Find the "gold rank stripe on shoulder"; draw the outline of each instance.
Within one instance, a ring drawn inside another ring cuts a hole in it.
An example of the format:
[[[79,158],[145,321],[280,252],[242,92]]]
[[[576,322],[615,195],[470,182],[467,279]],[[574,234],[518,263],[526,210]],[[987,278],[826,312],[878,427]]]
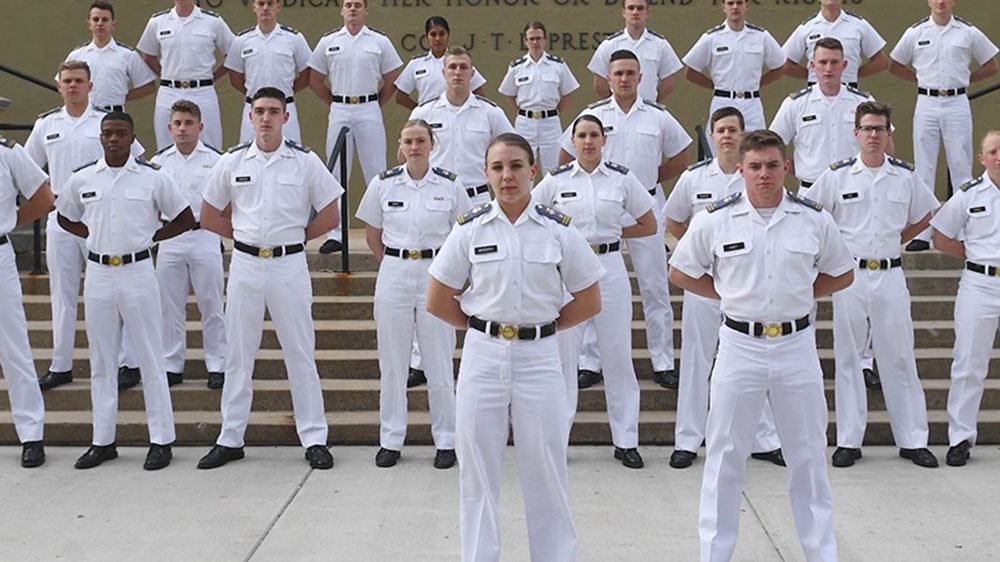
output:
[[[245,28],[236,34],[238,36],[242,36],[251,32],[257,27],[255,26]]]
[[[401,175],[405,169],[401,165],[385,170],[379,174],[379,178],[383,180]]]
[[[229,148],[226,153],[234,153],[243,150],[247,148],[251,145],[252,141],[247,141],[247,142],[239,144]]]
[[[857,161],[857,157],[852,157],[841,160],[835,162],[830,165],[830,169],[835,171],[846,167],[851,166]]]
[[[857,95],[865,98],[870,97],[870,93],[855,87],[849,85],[846,87],[848,91]]]
[[[594,102],[586,106],[588,109],[592,109],[606,105],[610,103],[614,99],[610,97],[605,99]]]
[[[536,204],[535,209],[538,214],[544,217],[554,221],[564,226],[568,226],[572,220],[570,216],[557,210],[542,204]]]
[[[763,28],[749,22],[746,22],[746,27],[752,30],[758,31],[761,32],[767,31]]]
[[[203,142],[204,143],[202,143],[204,147],[219,155],[223,154],[223,152],[216,148]]]
[[[59,112],[62,108],[62,106],[60,106],[51,109],[39,114],[37,118],[42,119]]]
[[[616,38],[624,34],[624,30],[620,30],[618,31],[610,34],[606,36],[604,40],[607,40]]]
[[[527,56],[522,56],[522,57],[515,59],[510,63],[510,67],[515,67],[523,63],[527,60]]]
[[[2,136],[0,136],[0,145],[4,146],[8,148],[14,148],[15,144],[14,142]]]
[[[792,99],[797,99],[802,97],[808,94],[812,91],[812,86],[807,86],[803,88],[788,95]]]
[[[823,205],[815,201],[791,192],[786,192],[786,196],[793,201],[800,204],[812,209],[818,212],[823,210]]]
[[[131,51],[135,51],[135,48],[132,46],[121,42],[116,39],[115,38],[115,43],[119,46],[123,48]]]
[[[888,159],[889,163],[895,166],[906,169],[912,172],[915,170],[915,166],[911,163],[907,161],[890,156]]]
[[[558,56],[546,53],[546,57],[547,59],[557,63],[564,63],[565,61],[563,58]]]
[[[954,19],[959,22],[969,27],[973,27],[973,24],[967,20],[963,18],[956,15],[953,15]]]
[[[667,107],[655,101],[650,100],[646,99],[643,99],[644,104],[661,110],[662,111],[667,111]]]
[[[726,28],[726,24],[720,24],[713,27],[706,31],[706,34],[712,34],[721,31]]]
[[[457,179],[457,174],[447,169],[439,167],[433,167],[432,172],[439,176],[447,179],[453,181]]]
[[[726,207],[739,200],[743,194],[741,191],[730,195],[722,199],[709,204],[706,208],[707,212],[712,213],[718,210]]]
[[[914,28],[926,23],[930,20],[930,16],[927,16],[919,20],[910,27]]]
[[[647,28],[646,31],[651,35],[658,38],[662,39],[666,39],[663,35],[651,29]]]
[[[418,53],[411,57],[411,60],[416,60],[428,57],[430,54],[430,52],[427,52],[423,53]]]
[[[207,15],[218,18],[221,18],[221,15],[216,12],[202,8],[201,7],[201,11]]]
[[[300,32],[299,30],[290,26],[282,24],[279,24],[279,27],[283,30],[290,33],[295,34],[299,34]]]
[[[488,212],[492,209],[492,203],[488,203],[476,206],[468,212],[458,216],[456,220],[457,224],[464,225],[470,222],[474,219]]]
[[[368,28],[369,30],[377,34],[379,34],[385,36],[386,36],[386,34],[380,30],[375,28],[369,27]]]
[[[142,158],[136,157],[135,160],[136,163],[143,166],[146,166],[155,170],[160,170],[161,166],[157,164],[148,161]]]
[[[568,163],[550,170],[549,175],[557,175],[568,171],[572,169],[572,163]]]
[[[607,161],[603,164],[608,168],[624,175],[628,174],[629,168],[620,164],[611,161]]]
[[[291,148],[298,150],[305,153],[309,153],[313,151],[310,148],[303,145],[290,139],[285,139],[285,144]]]
[[[687,171],[692,171],[697,169],[708,165],[712,162],[713,158],[708,158],[687,166]]]
[[[966,182],[959,186],[959,190],[964,192],[970,189],[983,183],[984,179],[981,175],[980,177],[974,179]]]

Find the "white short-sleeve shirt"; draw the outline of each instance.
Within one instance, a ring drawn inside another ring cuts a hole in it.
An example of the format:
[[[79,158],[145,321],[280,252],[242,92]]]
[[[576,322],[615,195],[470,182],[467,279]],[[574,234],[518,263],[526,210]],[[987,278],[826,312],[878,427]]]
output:
[[[171,175],[191,207],[196,221],[200,220],[200,212],[203,199],[202,192],[204,180],[222,155],[219,151],[206,145],[199,141],[192,152],[187,155],[180,152],[175,145],[171,145],[156,153],[151,161],[161,167],[163,171]]]
[[[228,53],[235,36],[222,17],[217,13],[196,7],[190,15],[183,18],[178,16],[175,8],[158,12],[151,17],[137,44],[139,51],[158,58],[161,66],[161,78],[168,80],[196,80],[211,79],[216,65],[216,50],[224,56]]]
[[[561,98],[579,88],[579,83],[573,75],[569,67],[562,58],[544,53],[536,62],[528,54],[515,60],[510,64],[498,90],[503,95],[516,97],[517,107],[521,109],[548,110],[556,109]]]
[[[787,59],[805,65],[808,71],[808,81],[816,82],[814,70],[808,67],[807,61],[812,59],[816,42],[825,37],[837,38],[844,46],[844,55],[849,64],[842,75],[845,83],[858,83],[858,71],[863,62],[862,57],[870,58],[884,48],[886,42],[868,21],[853,13],[841,9],[840,15],[833,22],[829,21],[819,12],[801,23],[792,33],[783,46]]]
[[[601,42],[595,51],[587,67],[593,74],[605,78],[609,75],[610,57],[614,52],[622,49],[634,52],[639,59],[641,79],[637,89],[641,98],[657,101],[657,90],[660,81],[672,75],[684,67],[668,40],[663,36],[647,28],[637,40],[633,40],[625,29],[608,36]]]
[[[664,206],[664,216],[677,222],[684,223],[696,214],[704,210],[708,205],[732,194],[744,191],[746,183],[738,170],[732,174],[726,174],[720,167],[717,159],[713,158],[692,164],[679,177]]]
[[[444,54],[439,59],[428,52],[413,57],[406,65],[396,79],[394,83],[397,89],[409,95],[416,91],[416,100],[419,105],[444,94],[446,85],[443,73],[444,65]],[[475,68],[470,84],[470,90],[474,91],[485,85],[488,80]]]
[[[970,84],[970,65],[974,62],[981,65],[990,61],[998,52],[997,46],[981,31],[966,20],[953,16],[946,26],[939,26],[928,17],[921,20],[905,31],[897,44],[890,53],[890,57],[899,64],[913,67],[919,86],[932,89],[944,89],[966,87]]]
[[[90,70],[93,87],[89,95],[91,104],[101,107],[125,104],[126,98],[130,90],[147,85],[156,79],[156,75],[134,49],[112,38],[105,47],[99,47],[92,41],[82,44],[69,53],[65,60],[81,60],[87,62]]]
[[[237,35],[230,48],[225,60],[225,67],[245,76],[247,96],[252,96],[259,88],[267,86],[278,88],[288,96],[294,96],[293,84],[296,78],[307,67],[311,51],[303,34],[291,27],[279,24],[267,35],[256,26],[242,31]]]
[[[47,179],[46,175],[21,146],[0,136],[0,236],[8,234],[15,228],[17,219],[17,195],[22,195],[26,200],[31,198]]]
[[[330,32],[319,40],[308,61],[309,67],[328,77],[331,92],[336,95],[370,95],[379,92],[379,82],[384,75],[402,66],[402,61],[390,39],[382,32],[363,26],[356,35],[351,35],[345,26]]]
[[[955,190],[954,194],[939,210],[931,220],[931,225],[945,236],[955,239],[963,238],[966,259],[981,265],[991,265],[1000,267],[1000,190],[997,183],[991,180],[987,173],[965,184]]]
[[[769,32],[762,28],[748,23],[739,31],[731,29],[726,22],[709,30],[702,35],[682,60],[685,65],[698,72],[702,72],[707,69],[715,88],[733,92],[757,91],[760,87],[763,68],[775,69],[784,65],[786,58],[783,50]]]

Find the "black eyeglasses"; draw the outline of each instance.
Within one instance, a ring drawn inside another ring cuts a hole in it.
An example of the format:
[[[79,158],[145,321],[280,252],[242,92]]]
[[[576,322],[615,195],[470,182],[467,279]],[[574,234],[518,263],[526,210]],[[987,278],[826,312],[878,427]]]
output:
[[[865,134],[876,133],[881,133],[886,132],[890,129],[886,126],[861,126],[857,129]]]

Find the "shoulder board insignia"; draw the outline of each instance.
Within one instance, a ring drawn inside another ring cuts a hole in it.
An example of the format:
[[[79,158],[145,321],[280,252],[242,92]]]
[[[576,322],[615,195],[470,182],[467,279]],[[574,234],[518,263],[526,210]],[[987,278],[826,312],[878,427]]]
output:
[[[252,141],[247,141],[247,142],[239,144],[229,148],[226,153],[234,153],[246,149],[251,145]]]
[[[847,10],[842,10],[845,14],[851,17],[858,19],[864,19],[859,15]]]
[[[476,98],[494,107],[499,107],[496,103],[491,100],[487,98],[482,96],[476,95]]]
[[[745,24],[747,28],[757,31],[762,32],[766,31],[765,29],[759,26],[746,22]]]
[[[201,11],[205,14],[213,17],[220,18],[221,18],[221,15],[216,12],[202,8],[201,7]]]
[[[870,94],[867,92],[859,89],[849,85],[845,87],[848,91],[854,94],[865,98],[870,97]]]
[[[420,104],[418,105],[423,106],[435,102],[440,99],[440,96],[438,96],[427,100]]]
[[[852,157],[841,160],[835,162],[830,165],[830,169],[834,171],[846,167],[851,166],[857,161],[857,157]]]
[[[808,23],[813,20],[816,16],[820,14],[819,10],[801,22],[800,25],[804,25]]]
[[[283,30],[290,33],[294,34],[298,34],[301,32],[298,30],[290,26],[282,24],[279,24],[279,27]]]
[[[624,175],[629,173],[629,168],[620,164],[613,162],[609,161],[605,161],[604,164],[607,168],[620,173]]]
[[[71,171],[75,173],[88,167],[96,165],[97,161],[99,160],[94,160],[76,168]]]
[[[823,210],[822,204],[807,198],[791,192],[786,192],[787,197],[793,201],[800,204],[810,208],[818,212]]]
[[[890,156],[888,160],[892,165],[909,170],[911,172],[915,170],[915,166],[911,163],[907,161]]]
[[[432,171],[437,175],[452,181],[456,180],[457,176],[456,173],[441,167],[433,167]]]
[[[709,204],[705,209],[710,213],[726,207],[739,200],[742,196],[744,192],[736,192],[724,198]]]
[[[712,162],[713,158],[708,158],[692,164],[687,167],[687,171],[692,171],[697,169],[708,165]]]
[[[340,31],[344,27],[340,27],[333,29],[323,34],[322,37],[325,37],[336,33]]]
[[[808,94],[812,91],[812,86],[808,86],[797,91],[792,93],[787,96],[793,99],[797,99],[802,97]]]
[[[242,36],[251,32],[255,29],[256,29],[256,26],[251,26],[240,31],[235,35],[240,36]]]
[[[151,18],[155,18],[164,15],[168,14],[170,11],[170,9],[165,9],[160,11],[159,11],[152,14]]]
[[[718,25],[713,27],[706,31],[706,34],[712,34],[721,31],[726,28],[726,24],[720,24]]]
[[[138,157],[135,157],[135,162],[140,165],[146,166],[155,170],[160,170],[161,166]]]
[[[597,101],[587,105],[587,108],[590,109],[596,108],[605,105],[609,104],[613,98],[609,97],[609,98]]]
[[[623,35],[625,30],[623,29],[605,36],[604,40],[608,40],[616,38],[622,35]]]
[[[74,47],[73,50],[75,50],[88,46],[91,42],[92,41],[87,41],[85,42],[80,44]]]
[[[8,148],[14,148],[15,144],[14,142],[2,136],[0,136],[0,145],[2,145]]]
[[[48,110],[38,115],[38,118],[41,119],[49,116],[59,112],[62,108],[62,106]]]
[[[523,63],[527,60],[527,56],[522,56],[522,57],[515,59],[510,63],[510,67],[515,67]]]
[[[377,34],[379,34],[385,36],[387,35],[383,32],[375,28],[369,27],[368,28],[369,30]]]
[[[557,175],[568,171],[572,169],[572,163],[568,163],[554,168],[549,171],[549,175]]]
[[[953,15],[954,19],[959,22],[965,24],[966,26],[973,27],[973,24],[967,20],[963,18],[956,15]]]
[[[910,28],[914,28],[926,23],[930,20],[930,16],[927,16],[919,20],[914,24]]]
[[[464,225],[476,218],[490,211],[492,207],[492,203],[485,203],[485,204],[476,206],[468,212],[458,216],[456,220],[457,224]]]
[[[401,175],[404,170],[403,166],[398,166],[385,170],[379,174],[379,178],[383,180]]]
[[[290,139],[285,139],[285,144],[291,148],[298,150],[305,153],[308,153],[312,151],[309,147],[303,145]]]
[[[554,221],[564,226],[568,226],[571,221],[571,217],[557,210],[542,204],[536,204],[535,209],[538,214],[544,217]]]
[[[121,42],[116,39],[115,41],[116,45],[117,45],[123,48],[131,51],[135,51],[135,48],[130,45]]]
[[[547,54],[546,54],[547,59],[557,63],[563,63],[566,61],[561,57],[555,55]]]
[[[101,113],[110,113],[110,110],[106,108],[95,105],[90,106],[92,109]]]
[[[416,60],[428,57],[431,54],[428,52],[424,52],[426,53],[417,54],[413,56],[410,60]]]
[[[224,153],[218,149],[217,148],[207,144],[203,143],[202,143],[204,147],[220,155]]]
[[[645,99],[643,99],[644,104],[658,109],[663,111],[667,111],[667,107],[657,102]]]
[[[164,153],[169,150],[175,146],[174,144],[171,144],[154,153],[154,156],[158,156]]]
[[[974,187],[983,183],[984,179],[981,175],[980,177],[974,179],[966,182],[959,186],[959,189],[964,192]]]
[[[667,39],[662,35],[658,33],[651,29],[647,28],[646,31],[651,35],[658,38],[663,39]]]

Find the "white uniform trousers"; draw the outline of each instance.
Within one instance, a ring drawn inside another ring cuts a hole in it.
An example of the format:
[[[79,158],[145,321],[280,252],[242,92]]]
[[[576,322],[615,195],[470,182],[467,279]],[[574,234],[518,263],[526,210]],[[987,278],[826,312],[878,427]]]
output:
[[[296,102],[286,103],[286,109],[289,115],[288,120],[282,127],[282,134],[284,138],[301,143],[301,131],[297,113]],[[244,143],[255,139],[255,132],[249,118],[251,108],[251,104],[245,103],[241,121],[240,135],[239,142]],[[215,147],[220,150],[224,150],[224,147]]]
[[[183,373],[185,364],[187,332],[186,324],[189,287],[193,288],[196,301],[201,317],[203,347],[207,372],[220,372],[224,371],[225,329],[223,307],[223,290],[224,284],[223,261],[218,235],[207,230],[201,229],[187,232],[159,244],[156,269],[160,289],[164,328],[165,367],[168,372]]]
[[[895,442],[900,448],[925,448],[928,441],[928,426],[925,395],[916,370],[913,328],[910,309],[910,299],[902,267],[885,270],[856,269],[854,284],[833,295],[833,326],[835,365],[835,387],[837,446],[857,449],[862,446],[867,422],[867,392],[861,372],[861,359],[868,341],[869,323],[875,357],[879,364],[883,393]]]
[[[723,327],[720,331],[720,344],[711,382],[712,405],[708,418],[707,453],[700,499],[699,528],[702,562],[730,561],[737,542],[741,499],[747,458],[750,452],[754,431],[766,396],[770,398],[788,472],[790,501],[799,539],[807,561],[837,561],[837,551],[832,518],[833,502],[827,474],[826,451],[827,406],[813,328],[778,338],[757,338]]]
[[[556,335],[558,344],[560,361],[566,387],[566,404],[569,428],[571,432],[578,406],[579,391],[578,382],[578,363],[581,350],[585,324],[573,326],[572,328],[559,330]]]
[[[160,297],[152,260],[147,260],[117,267],[88,262],[84,285],[85,314],[91,370],[91,387],[94,430],[92,444],[102,446],[114,443],[116,432],[116,418],[118,407],[117,365],[121,344],[123,325],[130,332],[133,347],[142,376],[142,385],[150,442],[154,444],[167,445],[176,440],[171,399],[167,383],[162,344]]]
[[[11,412],[19,441],[23,443],[43,440],[44,402],[39,387],[28,337],[21,285],[12,244],[8,243],[0,247],[0,319],[0,365],[7,385]]]
[[[500,558],[500,537],[499,490],[508,436],[508,421],[513,428],[518,468],[525,506],[530,558],[534,562],[573,562],[576,555],[576,536],[568,500],[567,481],[567,430],[565,404],[565,386],[559,363],[558,343],[554,336],[533,341],[497,339],[470,328],[465,338],[457,390],[457,453],[460,470],[460,529],[462,562],[497,562]]]
[[[234,252],[230,265],[225,316],[227,347],[225,365],[226,378],[221,401],[222,429],[216,444],[229,447],[242,447],[252,404],[252,377],[256,356],[261,344],[265,307],[269,312],[280,344],[290,385],[295,422],[301,444],[305,447],[326,444],[328,432],[322,391],[315,361],[315,333],[311,310],[313,294],[305,253],[269,259],[257,258],[241,252]]]
[[[383,114],[378,101],[357,104],[331,103],[328,115],[328,127],[325,153],[328,162],[341,128],[348,127],[346,161],[349,181],[356,151],[366,187],[374,177],[386,169],[386,135],[383,122]],[[341,241],[343,224],[329,232],[328,239]],[[334,176],[340,181],[340,177],[335,166]],[[338,203],[343,204],[342,197]]]
[[[204,125],[200,138],[205,144],[220,150],[224,150],[220,108],[217,93],[213,86],[206,86],[195,88],[175,88],[164,86],[160,86],[157,91],[154,113],[154,129],[158,151],[173,144],[173,140],[167,128],[170,119],[172,104],[184,98],[197,104],[201,112],[201,120]]]
[[[675,430],[675,448],[696,453],[704,440],[709,407],[709,379],[718,344],[719,332],[723,319],[718,300],[710,299],[685,291],[681,318],[682,334]],[[775,429],[770,400],[766,399],[757,427],[752,453],[767,452],[780,448],[780,442]]]
[[[428,396],[433,440],[437,449],[455,449],[455,400],[453,358],[456,342],[455,329],[426,311],[429,259],[414,260],[385,256],[379,267],[374,294],[374,315],[376,324],[380,373],[380,447],[398,451],[403,447],[407,428],[407,381],[410,362],[411,343],[415,333],[420,342],[424,370],[428,383]]]
[[[514,124],[514,130],[527,140],[536,153],[536,160],[539,164],[542,175],[559,166],[558,159],[560,148],[559,143],[562,131],[560,119],[558,115],[541,119],[535,119],[517,115]]]
[[[71,234],[58,225],[56,212],[51,212],[46,223],[46,263],[49,273],[50,301],[52,316],[53,344],[50,371],[55,372],[71,371],[76,329],[77,309],[80,286],[80,277],[86,258],[87,253],[84,239]]]
[[[984,390],[984,381],[988,374],[989,363],[1000,316],[1000,279],[966,270],[963,274],[957,294],[954,312],[955,324],[955,336],[954,357],[951,369],[951,385],[948,397],[949,443],[952,447],[967,439],[974,446],[977,438],[977,418]]]

